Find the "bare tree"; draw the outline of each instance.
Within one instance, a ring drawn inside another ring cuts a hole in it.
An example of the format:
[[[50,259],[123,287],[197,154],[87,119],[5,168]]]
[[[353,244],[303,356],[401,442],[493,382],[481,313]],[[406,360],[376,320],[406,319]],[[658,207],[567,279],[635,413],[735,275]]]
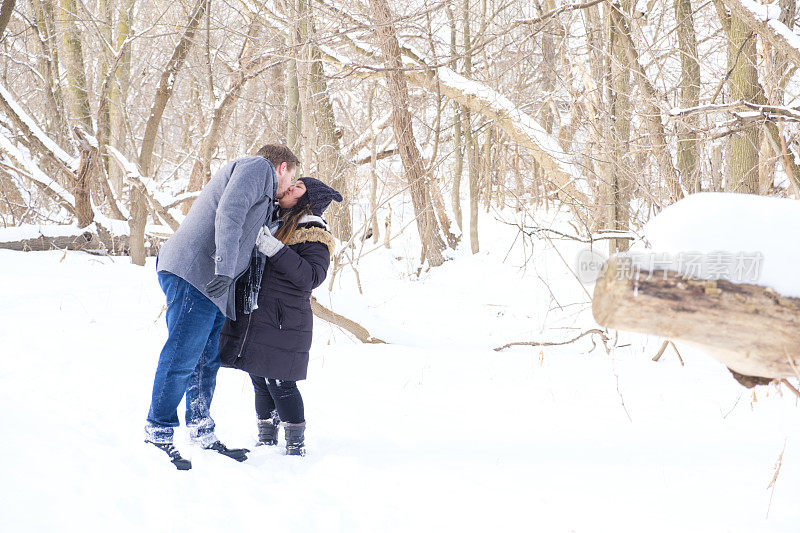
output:
[[[385,75],[393,108],[392,113],[394,130],[410,189],[423,250],[422,256],[433,266],[441,265],[444,261],[442,253],[445,246],[440,234],[438,225],[434,213],[421,156],[414,137],[411,114],[408,109],[409,101],[407,81],[404,76],[400,50],[393,21],[393,17],[386,0],[370,0],[370,4],[376,24],[375,36],[383,55],[386,68]]]

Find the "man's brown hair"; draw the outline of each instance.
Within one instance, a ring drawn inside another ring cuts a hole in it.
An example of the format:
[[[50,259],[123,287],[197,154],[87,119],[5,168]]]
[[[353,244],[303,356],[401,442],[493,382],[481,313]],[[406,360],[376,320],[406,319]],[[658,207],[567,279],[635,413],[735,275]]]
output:
[[[301,162],[299,160],[287,145],[281,145],[269,144],[262,146],[255,155],[263,157],[270,161],[277,170],[282,163],[287,162],[289,171]]]

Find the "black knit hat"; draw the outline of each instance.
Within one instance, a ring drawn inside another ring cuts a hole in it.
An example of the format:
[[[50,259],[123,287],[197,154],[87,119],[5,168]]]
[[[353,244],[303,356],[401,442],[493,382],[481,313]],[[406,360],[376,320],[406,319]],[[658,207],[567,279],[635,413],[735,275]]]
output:
[[[297,204],[308,202],[311,208],[312,213],[317,216],[321,216],[332,200],[339,202],[343,200],[342,195],[337,191],[316,178],[310,177],[302,177],[298,180],[303,182],[306,187],[305,200],[301,196],[301,201]]]

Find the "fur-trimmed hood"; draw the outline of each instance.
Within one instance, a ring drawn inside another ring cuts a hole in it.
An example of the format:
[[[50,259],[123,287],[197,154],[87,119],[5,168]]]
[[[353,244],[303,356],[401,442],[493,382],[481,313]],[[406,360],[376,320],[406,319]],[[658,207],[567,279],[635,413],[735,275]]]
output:
[[[286,244],[289,245],[297,244],[305,242],[319,242],[326,245],[328,248],[330,256],[333,256],[335,249],[335,242],[331,234],[324,228],[316,226],[306,226],[304,227],[299,227],[294,231]]]

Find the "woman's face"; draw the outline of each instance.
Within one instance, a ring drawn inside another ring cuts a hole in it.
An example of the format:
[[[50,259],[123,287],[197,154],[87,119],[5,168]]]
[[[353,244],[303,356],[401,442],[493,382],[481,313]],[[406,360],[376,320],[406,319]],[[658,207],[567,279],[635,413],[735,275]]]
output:
[[[282,198],[279,199],[279,206],[283,209],[289,209],[295,206],[298,200],[306,191],[306,185],[300,180],[298,180],[288,188]]]

